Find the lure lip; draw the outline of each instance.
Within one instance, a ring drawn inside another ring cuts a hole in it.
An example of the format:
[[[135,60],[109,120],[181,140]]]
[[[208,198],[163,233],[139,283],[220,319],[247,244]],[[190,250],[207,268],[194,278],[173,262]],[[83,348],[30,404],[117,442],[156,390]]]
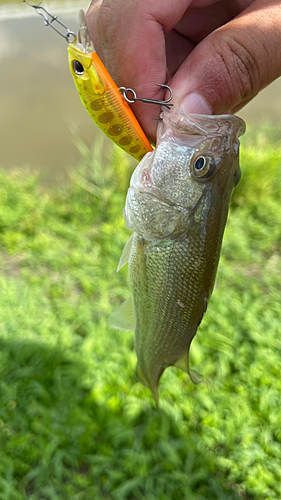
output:
[[[68,51],[70,56],[77,58],[80,63],[86,68],[84,69],[89,69],[91,65],[92,61],[91,53],[94,53],[94,47],[89,34],[88,28],[86,24],[85,15],[84,11],[81,9],[79,12],[79,28],[77,37],[75,41],[68,44]]]
[[[87,54],[94,52],[94,48],[89,32],[86,22],[84,10],[80,9],[79,14],[79,26],[78,35],[77,37],[79,45],[81,44],[84,53]]]

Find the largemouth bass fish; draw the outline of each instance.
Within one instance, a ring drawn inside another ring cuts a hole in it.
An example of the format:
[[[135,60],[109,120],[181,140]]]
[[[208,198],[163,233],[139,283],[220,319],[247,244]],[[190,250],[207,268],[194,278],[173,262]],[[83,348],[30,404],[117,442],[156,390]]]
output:
[[[110,324],[115,327],[135,330],[136,348],[138,363],[137,373],[142,382],[151,389],[157,402],[159,380],[164,370],[170,366],[176,366],[187,372],[194,383],[200,383],[200,375],[189,368],[189,351],[191,342],[204,315],[214,284],[231,195],[240,178],[239,155],[239,138],[245,131],[245,123],[233,115],[214,116],[186,115],[179,108],[169,111],[163,110],[158,129],[156,150],[146,155],[133,173],[128,191],[124,213],[127,228],[134,232],[124,250],[119,265],[119,269],[128,261],[133,300],[126,301],[110,318]]]

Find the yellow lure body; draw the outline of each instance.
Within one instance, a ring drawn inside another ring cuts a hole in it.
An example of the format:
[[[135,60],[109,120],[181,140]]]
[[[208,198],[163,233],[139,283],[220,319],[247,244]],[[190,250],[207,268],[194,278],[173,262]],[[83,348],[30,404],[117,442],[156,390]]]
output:
[[[70,43],[68,47],[70,68],[74,81],[82,102],[91,117],[101,130],[114,142],[138,161],[140,161],[146,153],[152,151],[153,149],[143,131],[130,107],[119,92],[118,88],[98,56],[96,52],[85,53],[74,43]]]

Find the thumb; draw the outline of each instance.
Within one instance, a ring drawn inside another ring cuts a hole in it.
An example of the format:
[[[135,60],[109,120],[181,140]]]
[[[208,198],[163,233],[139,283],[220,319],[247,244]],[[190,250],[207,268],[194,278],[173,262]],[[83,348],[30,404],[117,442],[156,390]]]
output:
[[[228,112],[234,108],[238,110],[261,90],[275,79],[281,75],[281,53],[279,49],[281,45],[281,10],[280,3],[275,0],[256,0],[240,15],[228,23],[213,32],[197,45],[180,67],[171,82],[175,98],[174,102],[186,112],[204,114],[218,114]]]

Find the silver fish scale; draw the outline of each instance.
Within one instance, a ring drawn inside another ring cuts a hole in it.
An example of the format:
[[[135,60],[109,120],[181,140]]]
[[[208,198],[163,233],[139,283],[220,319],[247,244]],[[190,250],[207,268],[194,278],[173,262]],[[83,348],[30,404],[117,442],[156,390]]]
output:
[[[195,151],[185,146],[175,144],[177,143],[170,142],[160,143],[156,150],[151,170],[151,179],[153,183],[170,202],[187,208],[194,206],[195,191],[196,187],[190,183],[191,174],[189,166],[190,160]],[[199,197],[201,193],[200,185],[197,192]]]
[[[169,205],[165,202],[146,192],[130,189],[127,196],[125,212],[126,224],[127,228],[134,230],[137,226],[138,230],[138,234],[151,239],[156,238],[158,239],[170,237],[176,237],[183,233],[188,226],[190,215],[189,211],[185,208],[173,205]]]

